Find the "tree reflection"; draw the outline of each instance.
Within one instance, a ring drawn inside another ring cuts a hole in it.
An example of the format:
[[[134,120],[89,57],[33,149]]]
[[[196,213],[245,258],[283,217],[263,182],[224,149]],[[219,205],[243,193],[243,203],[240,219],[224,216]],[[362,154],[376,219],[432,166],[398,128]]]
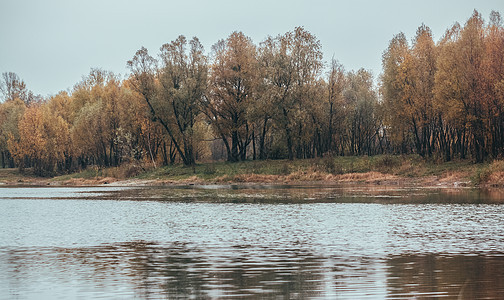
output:
[[[461,299],[500,299],[504,293],[504,257],[500,255],[439,255],[432,254],[428,255],[406,255],[394,257],[387,260],[388,268],[387,283],[390,295],[398,295],[407,296],[422,295],[426,297],[449,296]]]
[[[142,201],[182,202],[191,203],[195,202],[210,203],[259,203],[278,204],[321,203],[365,203],[398,204],[404,203],[411,204],[492,204],[504,202],[504,193],[499,189],[448,188],[424,188],[416,186],[402,186],[337,184],[335,185],[315,186],[275,185],[268,186],[236,185],[229,186],[221,185],[183,186],[166,186],[150,187],[112,191],[105,193],[98,198],[103,199],[124,199]]]
[[[200,299],[228,296],[249,298],[282,296],[288,298],[308,297],[318,295],[321,289],[323,272],[320,259],[309,253],[295,250],[283,252],[289,255],[271,260],[257,255],[248,256],[248,246],[227,249],[226,255],[214,255],[211,249],[204,251],[186,244],[178,243],[165,247],[155,243],[139,241],[134,242],[85,248],[57,248],[18,252],[14,250],[5,253],[7,257],[0,259],[6,262],[9,275],[17,274],[15,282],[11,282],[15,289],[23,289],[20,283],[24,278],[33,277],[33,268],[43,268],[37,273],[41,276],[56,277],[57,280],[73,276],[82,283],[92,281],[92,286],[102,291],[106,296],[113,294],[115,289],[127,287],[133,291],[136,298],[159,298],[160,294],[168,298],[183,298],[192,297]],[[50,278],[46,278],[49,285],[55,283]]]
[[[446,297],[458,297],[462,299],[497,298],[504,294],[504,258],[503,254],[495,255],[433,254],[419,255],[403,255],[380,258],[373,257],[341,256],[331,258],[320,256],[301,248],[295,249],[265,248],[258,246],[241,245],[225,248],[199,247],[185,243],[176,243],[165,245],[142,241],[79,248],[20,248],[0,249],[0,295],[15,298],[30,298],[45,289],[47,296],[69,296],[81,298],[111,297],[138,298],[190,298],[205,299],[229,296],[233,298],[311,298],[315,297],[336,298],[359,298],[372,295],[379,298]]]

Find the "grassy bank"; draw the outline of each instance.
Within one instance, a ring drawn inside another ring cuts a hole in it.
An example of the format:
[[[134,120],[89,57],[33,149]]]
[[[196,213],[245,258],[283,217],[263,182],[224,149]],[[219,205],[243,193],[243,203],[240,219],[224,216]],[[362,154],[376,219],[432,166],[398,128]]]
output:
[[[95,184],[106,184],[114,182],[127,180],[132,184],[138,183],[151,184],[190,183],[242,183],[246,182],[263,183],[346,182],[384,184],[398,184],[407,183],[429,185],[441,185],[472,186],[483,185],[504,186],[504,161],[495,161],[491,163],[476,164],[466,160],[438,163],[434,161],[426,160],[414,155],[402,156],[379,155],[370,157],[326,157],[318,159],[310,159],[289,161],[284,160],[249,161],[236,163],[220,162],[199,164],[193,167],[177,165],[156,168],[136,165],[127,165],[115,168],[89,168],[81,172],[52,178],[36,178],[27,171],[23,174],[14,169],[0,169],[0,182],[14,184],[20,183],[68,185]]]

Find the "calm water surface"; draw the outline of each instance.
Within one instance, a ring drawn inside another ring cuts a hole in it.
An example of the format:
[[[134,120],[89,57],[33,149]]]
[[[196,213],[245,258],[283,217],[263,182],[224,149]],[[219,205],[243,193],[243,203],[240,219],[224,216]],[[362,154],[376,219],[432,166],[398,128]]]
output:
[[[0,295],[1,299],[192,298],[371,298],[409,299],[414,298],[478,299],[502,299],[504,292],[504,207],[501,195],[470,189],[429,189],[389,187],[257,186],[184,186],[180,187],[144,188],[98,187],[94,188],[40,188],[0,187]]]

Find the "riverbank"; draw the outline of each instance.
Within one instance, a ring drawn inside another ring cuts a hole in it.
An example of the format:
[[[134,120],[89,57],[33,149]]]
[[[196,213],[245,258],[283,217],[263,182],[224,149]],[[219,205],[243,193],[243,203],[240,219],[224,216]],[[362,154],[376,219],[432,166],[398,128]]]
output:
[[[28,169],[22,172],[16,169],[0,169],[0,185],[44,185],[67,186],[100,185],[108,184],[130,186],[185,184],[231,184],[235,183],[248,184],[337,184],[342,183],[353,184],[440,186],[453,187],[473,187],[477,186],[504,187],[504,161],[495,161],[491,163],[476,164],[466,160],[439,163],[423,159],[417,156],[400,156],[381,155],[370,157],[330,157],[290,161],[286,160],[249,161],[235,163],[219,162],[199,164],[193,167],[186,167],[182,165],[176,165],[156,168],[147,166],[127,165],[115,168],[89,168],[81,172],[50,178],[35,177]]]

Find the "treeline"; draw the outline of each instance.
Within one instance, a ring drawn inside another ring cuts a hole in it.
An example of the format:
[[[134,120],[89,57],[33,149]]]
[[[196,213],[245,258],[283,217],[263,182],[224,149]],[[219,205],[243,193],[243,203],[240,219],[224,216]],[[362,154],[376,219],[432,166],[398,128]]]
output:
[[[207,56],[197,37],[189,40],[182,36],[162,46],[154,57],[144,48],[139,49],[127,64],[131,72],[128,78],[122,80],[113,74],[95,68],[69,92],[62,92],[45,100],[33,95],[15,74],[5,72],[0,86],[5,100],[0,106],[0,149],[2,166],[33,167],[37,174],[45,175],[82,169],[90,165],[117,166],[126,163],[165,165],[178,162],[193,166],[197,161],[227,159],[232,162],[249,159],[310,158],[328,155],[372,155],[382,153],[412,153],[449,160],[455,157],[471,158],[479,162],[488,157],[500,157],[504,149],[504,118],[502,111],[504,100],[504,30],[500,14],[493,12],[487,25],[476,10],[464,27],[456,25],[449,29],[438,43],[434,43],[430,29],[422,24],[410,46],[404,34],[395,35],[383,56],[383,70],[379,89],[375,87],[372,74],[366,70],[348,71],[334,59],[327,66],[323,61],[320,41],[302,27],[275,37],[269,37],[257,45],[241,32],[234,32],[227,39],[218,41]]]
[[[504,37],[503,21],[499,13],[493,11],[490,16],[490,22],[486,25],[479,12],[475,11],[463,27],[457,24],[448,30],[437,44],[433,43],[431,30],[423,24],[419,29],[410,47],[404,34],[395,35],[383,56],[383,74],[381,79],[384,113],[384,123],[396,152],[414,152],[424,156],[440,155],[448,162],[454,157],[465,158],[470,157],[480,163],[488,157],[499,158],[504,154]]]

